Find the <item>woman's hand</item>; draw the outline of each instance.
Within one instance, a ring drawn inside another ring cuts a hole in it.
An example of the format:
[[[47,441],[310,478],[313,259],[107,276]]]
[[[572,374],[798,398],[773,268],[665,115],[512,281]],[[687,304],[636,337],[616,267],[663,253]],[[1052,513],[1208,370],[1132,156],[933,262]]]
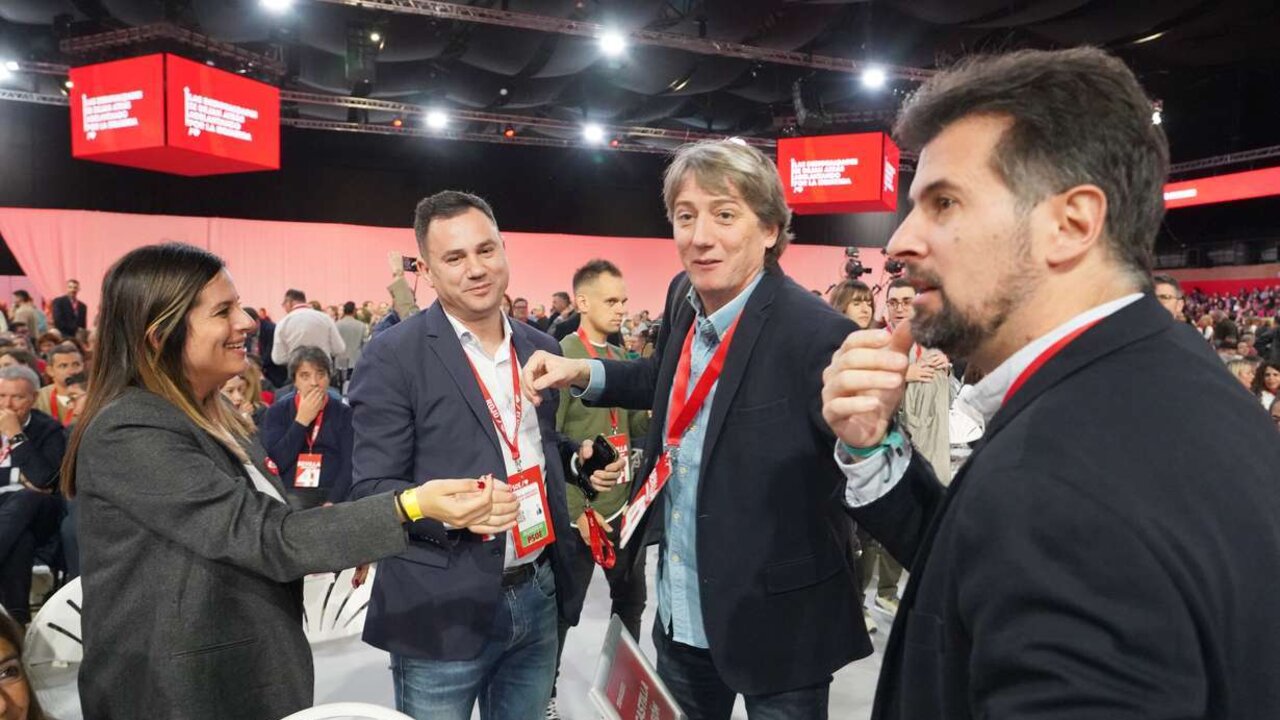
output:
[[[487,522],[493,513],[494,507],[495,483],[476,479],[438,479],[429,481],[414,489],[419,507],[424,516],[460,528],[469,527]],[[511,496],[508,490],[505,495]]]

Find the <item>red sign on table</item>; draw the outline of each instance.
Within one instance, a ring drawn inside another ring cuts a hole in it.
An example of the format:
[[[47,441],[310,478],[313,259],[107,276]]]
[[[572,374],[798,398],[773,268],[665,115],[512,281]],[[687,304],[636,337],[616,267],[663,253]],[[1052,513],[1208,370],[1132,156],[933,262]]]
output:
[[[899,159],[899,149],[884,132],[842,135],[780,138],[777,145],[777,162],[788,205],[798,214],[820,214],[895,211],[897,207],[897,187]]]
[[[169,54],[158,54],[71,69],[72,152],[74,157],[189,176],[195,176],[279,169],[279,91],[275,87]]]
[[[611,619],[604,645],[603,651],[589,695],[596,708],[606,720],[687,720],[687,715],[681,710],[616,614]]]

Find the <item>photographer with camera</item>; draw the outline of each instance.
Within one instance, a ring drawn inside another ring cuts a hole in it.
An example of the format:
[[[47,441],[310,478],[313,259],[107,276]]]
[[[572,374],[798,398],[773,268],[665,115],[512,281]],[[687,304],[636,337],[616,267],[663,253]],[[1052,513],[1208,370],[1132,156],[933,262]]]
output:
[[[594,440],[593,459],[573,469],[576,482],[567,488],[569,515],[582,539],[571,537],[564,540],[571,549],[571,571],[581,592],[585,593],[597,564],[601,565],[610,587],[611,613],[619,616],[631,635],[639,641],[641,616],[646,603],[645,557],[642,549],[633,567],[626,560],[617,558],[621,520],[631,488],[630,462],[617,482],[605,482],[589,479],[593,468],[607,462],[609,456],[629,457],[631,448],[642,442],[649,425],[648,412],[601,407],[589,407],[569,392],[562,390],[555,423],[560,432],[575,442]],[[623,349],[607,339],[619,331],[626,313],[627,289],[619,269],[607,260],[593,260],[574,272],[573,289],[581,319],[580,328],[560,341],[564,358],[621,360],[627,357]],[[556,671],[570,625],[562,620],[559,629],[559,650]],[[554,695],[546,717],[557,717]]]

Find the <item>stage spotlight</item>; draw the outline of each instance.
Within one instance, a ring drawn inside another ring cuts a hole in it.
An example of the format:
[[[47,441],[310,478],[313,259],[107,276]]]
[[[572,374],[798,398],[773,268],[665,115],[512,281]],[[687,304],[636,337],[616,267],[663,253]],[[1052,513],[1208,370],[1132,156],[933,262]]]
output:
[[[293,0],[260,0],[261,7],[273,13],[282,13],[291,9],[293,5]]]
[[[74,83],[72,80],[68,79],[63,84],[66,89],[70,89],[74,88]]]
[[[615,30],[607,30],[600,36],[598,41],[601,50],[606,57],[619,57],[626,51],[627,45],[627,40],[623,34]]]
[[[617,148],[621,145],[621,141],[617,137],[610,139],[609,144],[610,148]]]
[[[514,127],[509,125],[504,128],[503,133],[504,137],[509,138],[514,138],[517,133]]]
[[[403,125],[403,120],[400,118],[395,118],[392,122],[392,126],[400,129]]]
[[[602,127],[596,124],[586,124],[583,129],[583,136],[587,143],[597,144],[603,141],[604,137],[604,131]]]
[[[381,33],[375,30],[370,33],[369,38],[371,42],[376,43],[382,43],[382,37]]]
[[[448,121],[446,114],[440,111],[434,110],[427,113],[425,120],[428,127],[437,130],[442,129],[447,125]]]
[[[870,66],[863,71],[861,77],[861,82],[864,87],[870,89],[880,89],[885,85],[887,78],[885,71],[881,68],[876,66]]]
[[[1162,125],[1163,119],[1163,103],[1160,99],[1153,102],[1152,123],[1155,125]]]

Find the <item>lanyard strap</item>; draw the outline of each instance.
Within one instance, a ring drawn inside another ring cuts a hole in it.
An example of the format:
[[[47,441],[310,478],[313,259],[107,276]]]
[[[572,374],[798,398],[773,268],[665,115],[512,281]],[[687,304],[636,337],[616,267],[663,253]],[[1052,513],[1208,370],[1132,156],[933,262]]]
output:
[[[584,329],[579,327],[577,334],[588,354],[593,359],[598,359],[599,355],[595,348],[590,341]],[[608,408],[612,433],[617,434],[618,430],[618,412],[617,408]],[[604,353],[606,359],[611,359],[609,354],[608,345],[606,344]]]
[[[521,467],[519,444],[519,435],[523,414],[523,405],[521,393],[518,364],[513,344],[509,340],[509,360],[512,371],[512,388],[514,400],[514,433],[509,437],[496,403],[474,364],[464,350],[464,354],[476,378],[488,411],[498,434],[507,446],[518,471]]]
[[[320,432],[323,423],[324,415],[324,408],[323,405],[313,422],[308,439],[308,453],[313,454],[314,446]],[[301,398],[301,393],[295,393],[295,415],[298,408],[300,408]]]
[[[735,320],[721,339],[719,346],[690,394],[688,388],[691,372],[691,359],[693,338],[697,331],[696,326],[690,327],[681,352],[675,376],[669,423],[666,439],[668,446],[678,446],[680,439],[704,404],[721,373],[729,347],[739,321]]]
[[[616,550],[603,528],[595,518],[595,512],[588,506],[585,511],[589,530],[590,547],[594,562],[607,570],[613,568],[616,563]]]
[[[1075,330],[1058,340],[1032,361],[1016,378],[1002,400],[1002,405],[1007,404],[1014,394],[1020,390],[1025,383],[1051,359],[1082,334],[1100,322],[1100,320],[1095,320]]]

